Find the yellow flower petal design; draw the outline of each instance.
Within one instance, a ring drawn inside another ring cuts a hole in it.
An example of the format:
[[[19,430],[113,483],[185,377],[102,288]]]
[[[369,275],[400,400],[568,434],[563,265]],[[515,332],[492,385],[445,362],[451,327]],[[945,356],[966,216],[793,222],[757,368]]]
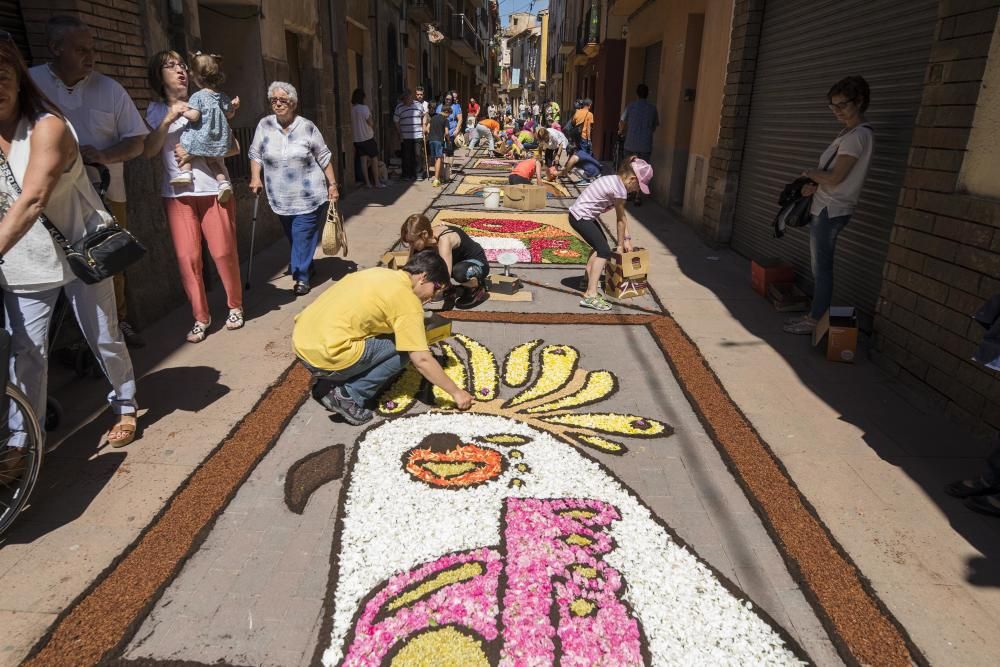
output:
[[[528,444],[532,439],[526,436],[515,434],[495,434],[476,438],[480,441],[492,444],[506,445],[509,446]]]
[[[458,387],[463,388],[467,386],[467,382],[466,369],[464,363],[459,359],[451,345],[447,344],[440,345],[444,349],[446,356],[446,360],[444,364],[444,371],[455,383]],[[448,393],[434,385],[433,390],[436,405],[440,407],[450,408],[454,407],[454,402]]]
[[[439,629],[426,631],[407,641],[389,663],[390,667],[416,667],[429,665],[475,667],[489,667],[490,661],[486,654],[483,640],[464,634],[450,625]]]
[[[542,343],[540,338],[517,346],[510,351],[504,362],[504,384],[511,387],[520,387],[527,383],[531,368],[531,356],[535,348]]]
[[[564,414],[545,417],[538,417],[540,421],[553,424],[580,427],[599,432],[634,437],[655,437],[672,433],[672,429],[664,424],[655,420],[628,414],[610,413],[587,413],[583,414]]]
[[[408,365],[404,371],[379,398],[377,412],[383,416],[392,416],[404,413],[412,406],[419,391],[423,378],[413,365]]]
[[[580,443],[607,453],[619,455],[624,454],[627,450],[623,444],[599,436],[579,433],[569,433],[566,435]]]
[[[564,387],[571,379],[576,369],[580,354],[573,348],[567,345],[551,345],[543,348],[541,355],[541,370],[533,385],[513,398],[507,403],[507,407],[512,407],[550,394]]]
[[[607,370],[588,372],[583,388],[569,396],[525,410],[527,414],[545,413],[590,404],[604,399],[611,395],[617,388],[615,376]]]
[[[590,601],[583,598],[576,598],[569,606],[570,612],[577,617],[584,617],[589,616],[597,610],[597,605]]]
[[[568,544],[574,546],[588,546],[593,544],[594,540],[584,535],[573,533],[562,539]]]
[[[477,401],[486,401],[496,399],[499,386],[499,371],[496,359],[490,350],[477,341],[461,334],[456,334],[455,337],[468,353],[472,382],[472,393]]]

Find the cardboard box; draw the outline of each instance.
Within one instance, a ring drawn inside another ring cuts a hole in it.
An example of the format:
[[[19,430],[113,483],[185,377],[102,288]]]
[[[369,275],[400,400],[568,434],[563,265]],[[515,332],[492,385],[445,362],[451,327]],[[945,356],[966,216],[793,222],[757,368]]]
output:
[[[858,328],[856,313],[854,307],[831,307],[818,322],[813,334],[812,342],[815,347],[826,337],[827,341],[827,359],[831,361],[853,363],[856,355]]]
[[[615,299],[635,298],[647,294],[648,290],[648,284],[644,276],[640,277],[627,278],[620,282],[614,282],[608,283],[605,289],[605,293]]]
[[[425,313],[424,323],[428,344],[432,345],[452,336],[452,322],[436,313]]]
[[[491,294],[500,294],[511,295],[515,294],[522,289],[523,285],[518,277],[514,275],[507,276],[490,274],[487,280],[487,286]]]
[[[381,257],[381,262],[385,267],[393,269],[399,269],[406,263],[409,257],[409,251],[391,251],[386,253]]]
[[[612,252],[612,257],[608,262],[606,272],[611,273],[615,273],[622,278],[641,277],[645,280],[645,276],[649,273],[649,256],[647,250],[640,248],[636,248],[630,252]]]
[[[502,189],[504,196],[504,205],[507,207],[522,210],[534,210],[546,208],[546,189],[542,186],[523,184],[506,186]]]
[[[792,283],[770,283],[767,289],[767,297],[778,312],[800,312],[807,309],[810,301],[808,296]]]
[[[648,291],[648,285],[646,275],[623,277],[616,266],[609,262],[606,266],[604,285],[604,290],[606,294],[616,299],[633,298],[645,295]]]
[[[648,292],[648,285],[647,278],[649,263],[648,251],[638,248],[630,252],[613,253],[606,266],[604,278],[604,291],[615,299],[640,297]]]
[[[773,283],[794,283],[794,267],[781,261],[777,257],[752,260],[751,282],[753,290],[766,298],[768,286]]]

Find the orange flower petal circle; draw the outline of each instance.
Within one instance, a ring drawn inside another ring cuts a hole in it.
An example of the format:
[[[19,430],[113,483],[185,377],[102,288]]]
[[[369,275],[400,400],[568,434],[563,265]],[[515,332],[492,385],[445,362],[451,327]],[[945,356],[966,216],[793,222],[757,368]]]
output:
[[[406,457],[405,469],[412,476],[435,487],[452,488],[461,488],[481,484],[497,478],[502,474],[504,466],[503,456],[499,451],[473,444],[460,444],[445,451],[437,451],[424,447],[418,447],[409,451]]]

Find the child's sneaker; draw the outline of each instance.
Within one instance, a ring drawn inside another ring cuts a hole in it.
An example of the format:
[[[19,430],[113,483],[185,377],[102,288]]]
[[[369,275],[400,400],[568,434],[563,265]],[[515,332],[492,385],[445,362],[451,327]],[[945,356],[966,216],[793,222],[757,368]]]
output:
[[[182,172],[176,176],[171,179],[170,182],[173,185],[188,185],[193,183],[193,173],[189,171],[187,172]]]
[[[600,311],[608,311],[612,309],[612,305],[608,302],[600,294],[593,297],[586,297],[579,302],[579,305],[584,308],[588,308]]]
[[[233,196],[233,188],[229,181],[219,181],[218,201],[222,204],[226,204]]]

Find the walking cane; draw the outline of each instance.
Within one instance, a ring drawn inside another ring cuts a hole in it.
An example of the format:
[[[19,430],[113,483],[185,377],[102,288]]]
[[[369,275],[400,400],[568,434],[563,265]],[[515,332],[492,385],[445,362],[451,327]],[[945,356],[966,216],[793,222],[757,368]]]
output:
[[[255,231],[258,213],[260,196],[258,191],[255,197],[252,216],[251,244],[250,249],[250,255],[248,263],[248,272],[246,282],[244,286],[245,290],[249,291],[251,288],[251,280],[255,237]]]

